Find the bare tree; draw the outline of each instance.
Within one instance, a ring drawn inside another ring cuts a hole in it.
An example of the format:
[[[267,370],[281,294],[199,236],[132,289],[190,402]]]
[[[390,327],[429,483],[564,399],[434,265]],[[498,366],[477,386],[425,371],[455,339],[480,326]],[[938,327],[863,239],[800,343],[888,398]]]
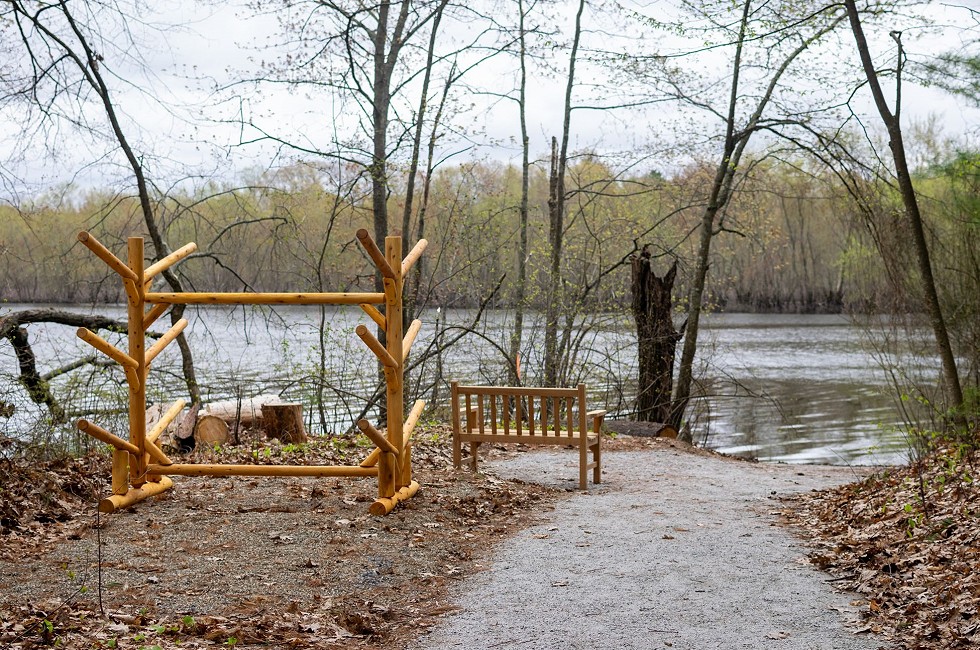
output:
[[[822,9],[804,21],[790,22],[788,28],[774,31],[774,41],[767,47],[766,58],[768,77],[759,95],[747,95],[739,85],[746,63],[743,59],[747,43],[761,39],[752,23],[760,17],[754,13],[752,0],[742,2],[736,35],[732,41],[733,54],[727,107],[723,113],[709,109],[723,119],[724,133],[720,155],[701,219],[698,249],[689,295],[688,314],[670,424],[690,440],[690,434],[682,425],[691,396],[700,322],[704,304],[706,279],[710,266],[713,236],[726,229],[723,221],[725,209],[732,197],[744,152],[752,136],[762,130],[800,121],[797,115],[782,115],[767,117],[769,106],[792,64],[817,41],[836,28],[844,18],[843,14],[829,9]],[[696,105],[702,101],[688,95],[679,84],[673,84],[678,98]],[[777,6],[773,17],[778,25],[786,25],[789,19],[780,15]],[[741,117],[747,99],[754,102],[746,119]]]
[[[854,0],[845,0],[846,11],[864,72],[878,112],[890,138],[888,145],[891,152],[904,209],[911,231],[923,296],[942,366],[943,380],[953,420],[958,427],[965,428],[966,420],[963,410],[963,395],[956,363],[935,282],[928,244],[919,207],[906,156],[904,139],[901,124],[902,74],[905,58],[900,32],[890,32],[898,48],[895,72],[896,78],[896,93],[893,112],[886,99],[867,42],[859,13]]]
[[[103,119],[108,122],[109,134],[123,154],[134,180],[142,218],[152,243],[156,260],[162,259],[171,252],[158,223],[141,155],[136,152],[127,136],[108,81],[115,63],[107,53],[99,50],[92,44],[98,40],[104,42],[97,31],[100,19],[97,10],[109,10],[102,6],[95,8],[62,0],[49,3],[32,3],[19,0],[2,0],[0,18],[7,18],[14,26],[13,33],[23,54],[29,73],[16,81],[17,85],[11,94],[38,107],[43,118],[51,115],[50,109],[63,97],[77,102],[92,92],[101,108]],[[177,338],[187,390],[193,402],[201,401],[191,350],[182,332]],[[169,269],[162,274],[174,292],[183,291],[182,283],[176,273]],[[91,130],[97,127],[87,125],[83,114],[67,114],[66,119]],[[170,312],[172,323],[179,321],[183,314],[183,306],[175,306]],[[128,18],[121,14],[117,17],[124,21]],[[76,7],[84,16],[75,13]]]

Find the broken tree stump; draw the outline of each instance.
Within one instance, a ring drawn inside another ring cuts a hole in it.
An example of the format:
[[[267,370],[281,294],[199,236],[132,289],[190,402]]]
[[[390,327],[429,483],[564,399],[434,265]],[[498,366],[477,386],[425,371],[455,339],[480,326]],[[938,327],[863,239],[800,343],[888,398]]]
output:
[[[263,404],[261,408],[263,427],[268,438],[275,438],[287,443],[300,443],[308,440],[303,421],[303,405],[299,403],[282,403],[280,404]]]

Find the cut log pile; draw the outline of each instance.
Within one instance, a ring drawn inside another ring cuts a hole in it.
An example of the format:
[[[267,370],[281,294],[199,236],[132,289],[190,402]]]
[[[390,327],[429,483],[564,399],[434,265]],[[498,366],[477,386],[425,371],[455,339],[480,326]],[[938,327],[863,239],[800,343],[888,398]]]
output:
[[[177,417],[168,427],[163,437],[164,445],[180,450],[189,450],[199,445],[213,446],[227,444],[232,441],[233,431],[247,428],[262,429],[270,439],[278,439],[285,443],[300,443],[308,439],[304,424],[302,403],[283,403],[280,397],[274,394],[266,394],[241,400],[222,400],[203,405],[194,405],[188,412]],[[162,409],[156,405],[147,410],[147,420],[149,427],[160,418]]]

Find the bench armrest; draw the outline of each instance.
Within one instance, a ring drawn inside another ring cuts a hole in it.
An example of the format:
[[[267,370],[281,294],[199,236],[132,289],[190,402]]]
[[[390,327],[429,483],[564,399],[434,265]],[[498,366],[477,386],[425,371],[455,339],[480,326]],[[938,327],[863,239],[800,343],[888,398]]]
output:
[[[586,413],[586,417],[591,417],[593,422],[593,432],[597,434],[601,433],[601,429],[604,418],[607,413],[607,410],[594,410]]]
[[[468,412],[465,406],[461,406],[457,414],[460,420],[461,427],[468,432],[475,430],[476,426],[477,418],[479,414],[479,410],[476,405],[472,405]]]

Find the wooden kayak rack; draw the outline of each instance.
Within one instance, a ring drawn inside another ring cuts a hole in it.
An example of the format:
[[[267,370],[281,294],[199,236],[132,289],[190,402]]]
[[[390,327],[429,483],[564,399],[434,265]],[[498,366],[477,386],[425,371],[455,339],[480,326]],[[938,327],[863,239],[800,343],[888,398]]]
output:
[[[100,501],[99,510],[108,513],[134,504],[168,489],[174,485],[169,475],[362,477],[378,476],[378,497],[369,508],[372,515],[388,514],[397,503],[413,496],[420,489],[411,472],[411,436],[426,403],[417,400],[408,416],[404,418],[403,375],[404,362],[421,327],[421,320],[414,320],[405,332],[402,323],[403,279],[428,245],[424,238],[402,259],[402,237],[386,237],[384,253],[363,228],[355,236],[382,276],[384,292],[371,293],[162,293],[152,291],[153,278],[197,250],[192,242],[145,268],[143,237],[128,238],[128,261],[123,262],[87,232],[80,232],[77,239],[121,277],[127,295],[128,321],[128,352],[124,352],[87,328],[80,328],[76,335],[123,367],[129,390],[129,435],[127,440],[83,419],[76,423],[81,431],[113,447],[112,496]],[[384,434],[363,418],[356,425],[377,447],[357,466],[247,465],[174,463],[157,444],[158,438],[183,409],[186,401],[178,399],[148,431],[146,427],[146,379],[152,361],[187,327],[187,319],[181,319],[147,349],[145,345],[147,329],[174,304],[237,305],[273,304],[290,305],[358,305],[385,334],[384,345],[361,323],[354,331],[383,364],[387,402],[387,430]],[[385,305],[383,313],[374,305]]]

